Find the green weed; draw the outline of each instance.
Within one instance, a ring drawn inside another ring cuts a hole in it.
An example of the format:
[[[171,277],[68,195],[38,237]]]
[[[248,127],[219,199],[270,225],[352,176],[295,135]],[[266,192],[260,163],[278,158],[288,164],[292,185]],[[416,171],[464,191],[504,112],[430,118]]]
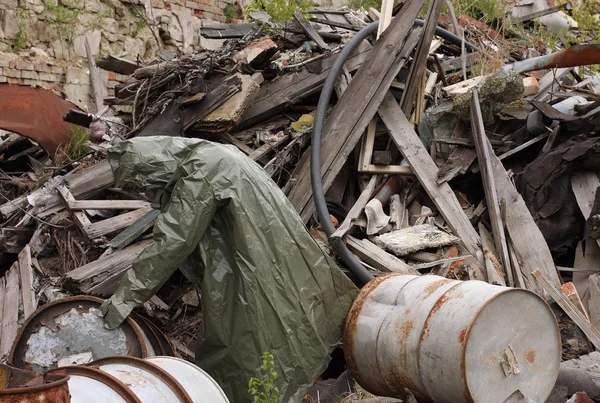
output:
[[[254,377],[251,378],[248,384],[248,392],[253,398],[253,403],[279,403],[279,390],[275,385],[278,377],[277,373],[274,369],[274,356],[268,352],[266,352],[261,356],[262,362],[260,369],[261,374],[260,378]]]

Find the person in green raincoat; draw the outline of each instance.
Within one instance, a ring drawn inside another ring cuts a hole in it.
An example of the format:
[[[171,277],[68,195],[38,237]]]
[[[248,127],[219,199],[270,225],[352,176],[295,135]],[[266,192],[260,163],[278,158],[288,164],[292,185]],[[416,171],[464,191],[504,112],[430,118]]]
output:
[[[197,338],[196,363],[219,383],[232,403],[252,402],[252,398],[248,393],[248,380],[260,374],[261,355],[267,351],[274,355],[280,399],[284,403],[300,402],[316,379],[327,366],[331,351],[340,344],[343,322],[358,289],[319,247],[286,197],[261,167],[234,147],[203,140],[174,137],[142,137],[122,142],[109,149],[108,156],[117,186],[127,190],[142,192],[153,200],[161,202],[161,212],[155,222],[152,242],[145,248],[119,283],[113,295],[101,307],[107,328],[115,328],[136,308],[152,297],[181,265],[191,268],[201,284],[203,322]]]

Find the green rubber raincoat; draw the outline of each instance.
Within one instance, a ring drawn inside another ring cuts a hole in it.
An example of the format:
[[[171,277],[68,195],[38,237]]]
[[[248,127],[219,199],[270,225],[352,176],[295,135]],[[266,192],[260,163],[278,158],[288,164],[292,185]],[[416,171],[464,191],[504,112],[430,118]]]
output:
[[[281,403],[300,402],[312,384],[325,368],[331,352],[340,342],[343,323],[357,290],[330,258],[318,246],[285,196],[260,166],[233,147],[203,140],[172,137],[144,137],[122,142],[109,149],[109,161],[113,169],[116,185],[125,189],[144,192],[163,206],[155,222],[153,240],[138,257],[118,285],[113,296],[102,305],[105,322],[110,329],[118,326],[132,310],[147,301],[184,262],[201,280],[203,325],[198,335],[196,363],[214,377],[233,403],[252,402],[247,390],[250,377],[259,376],[260,356],[267,350],[274,355]]]

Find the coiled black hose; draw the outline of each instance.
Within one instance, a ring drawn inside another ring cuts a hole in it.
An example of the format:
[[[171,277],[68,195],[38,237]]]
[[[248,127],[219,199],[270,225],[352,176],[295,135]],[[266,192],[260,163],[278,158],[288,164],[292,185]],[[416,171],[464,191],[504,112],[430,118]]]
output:
[[[324,84],[317,107],[315,117],[312,136],[310,160],[310,169],[312,190],[315,207],[320,223],[329,239],[336,229],[330,219],[322,184],[322,175],[320,167],[321,143],[326,112],[335,83],[343,68],[345,62],[351,54],[365,38],[377,31],[378,22],[373,22],[360,31],[347,43],[338,56]],[[332,245],[338,255],[358,279],[365,284],[375,277],[354,256],[348,249],[341,238],[331,240]],[[459,46],[463,39],[437,26],[435,34]],[[465,47],[474,50],[478,50],[474,45],[465,42]],[[422,26],[424,20],[415,20],[415,25]]]

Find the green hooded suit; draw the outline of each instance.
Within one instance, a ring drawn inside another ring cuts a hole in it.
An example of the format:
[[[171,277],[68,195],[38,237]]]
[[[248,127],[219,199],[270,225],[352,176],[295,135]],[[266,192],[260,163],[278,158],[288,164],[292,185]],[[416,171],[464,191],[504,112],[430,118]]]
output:
[[[327,365],[331,351],[340,341],[343,322],[357,290],[330,258],[318,246],[285,196],[260,166],[233,147],[203,140],[174,137],[143,137],[119,143],[109,150],[109,160],[113,170],[116,185],[125,189],[143,192],[155,200],[160,200],[162,208],[154,226],[153,242],[145,248],[119,283],[113,296],[102,305],[105,321],[109,328],[117,327],[133,309],[148,300],[182,264],[191,267],[201,281],[203,325],[199,332],[196,353],[196,363],[214,377],[233,403],[251,402],[247,387],[250,377],[259,376],[260,357],[266,350],[274,355],[281,403],[299,402]]]

